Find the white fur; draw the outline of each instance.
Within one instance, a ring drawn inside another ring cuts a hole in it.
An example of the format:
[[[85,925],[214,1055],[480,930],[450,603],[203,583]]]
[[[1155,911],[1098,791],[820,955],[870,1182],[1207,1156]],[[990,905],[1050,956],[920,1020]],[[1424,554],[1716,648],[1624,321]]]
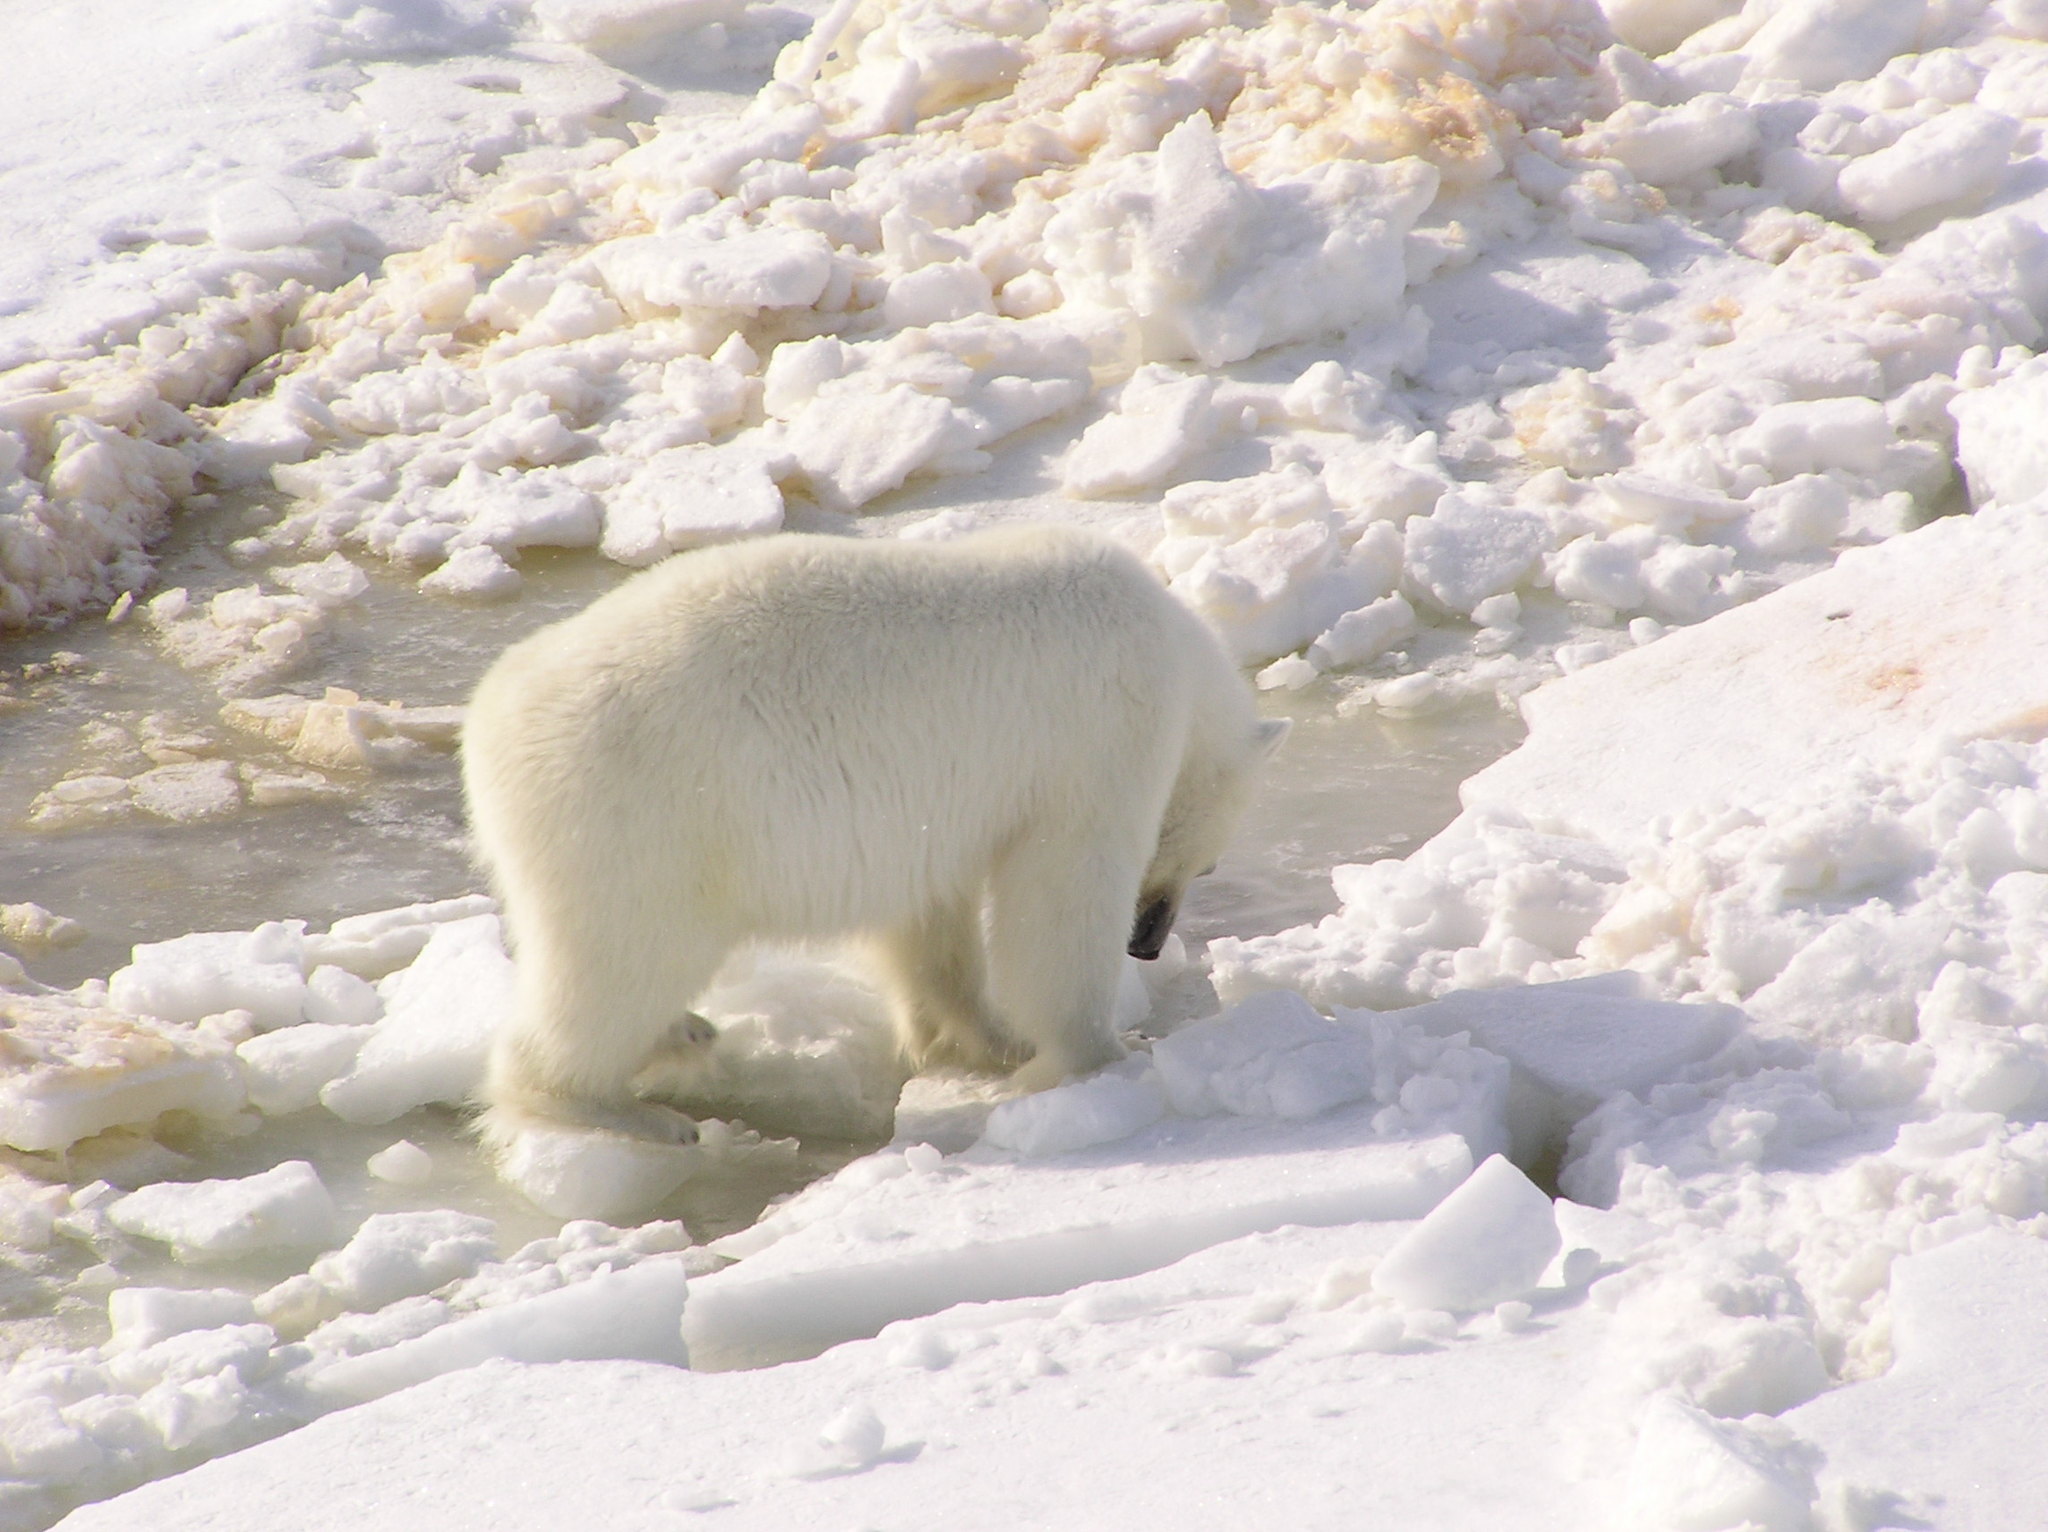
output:
[[[1133,912],[1180,891],[1214,861],[1237,822],[1254,766],[1283,729],[1256,721],[1248,688],[1215,638],[1125,551],[1075,528],[1008,528],[937,544],[787,535],[678,555],[507,651],[479,684],[464,726],[465,785],[476,842],[503,901],[516,946],[519,997],[486,1081],[487,1132],[502,1143],[530,1116],[671,1137],[688,1134],[688,1120],[634,1098],[636,1075],[702,1046],[706,1030],[687,1008],[734,945],[750,938],[862,937],[872,942],[896,997],[900,1037],[913,1058],[987,1067],[1017,1063],[1020,1086],[1038,1089],[1121,1056],[1108,1019]]]

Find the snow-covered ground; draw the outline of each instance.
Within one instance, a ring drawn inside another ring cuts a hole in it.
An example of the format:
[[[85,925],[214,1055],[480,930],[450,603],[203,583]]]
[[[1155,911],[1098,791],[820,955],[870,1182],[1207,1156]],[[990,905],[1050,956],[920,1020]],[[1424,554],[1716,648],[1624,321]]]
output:
[[[0,1524],[85,1526],[1035,1526],[1952,1529],[2048,1525],[2048,606],[2048,149],[2048,5],[2006,0],[1384,0],[1369,8],[1111,0],[845,0],[822,13],[724,0],[287,0],[134,10],[78,1],[23,27],[0,209],[0,622],[72,626],[9,646],[5,807],[21,818],[0,898],[34,901],[68,856],[229,859],[333,834],[298,904],[244,900],[231,930],[155,925],[124,963],[41,902],[3,905],[0,1214],[11,1365],[0,1381]],[[1168,959],[1131,970],[1118,1006],[1138,1050],[1119,1068],[1024,1099],[972,1079],[903,1079],[862,978],[828,953],[755,954],[702,1007],[723,1025],[701,1147],[529,1137],[493,1183],[455,1127],[510,974],[497,919],[445,844],[462,687],[500,641],[667,553],[787,526],[930,538],[1017,516],[1090,520],[1128,539],[1220,633],[1319,753],[1285,775]],[[1463,782],[1463,812],[1410,855],[1377,859],[1326,794],[1362,741],[1463,776],[1495,751],[1479,714],[1520,706],[1528,741]],[[349,840],[436,874],[338,872]]]

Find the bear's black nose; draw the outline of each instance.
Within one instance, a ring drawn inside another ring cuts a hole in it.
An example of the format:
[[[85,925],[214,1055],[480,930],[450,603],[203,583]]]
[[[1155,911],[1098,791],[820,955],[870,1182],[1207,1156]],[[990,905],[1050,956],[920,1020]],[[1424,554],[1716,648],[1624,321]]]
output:
[[[1129,955],[1143,961],[1152,961],[1157,959],[1173,923],[1175,912],[1174,901],[1162,897],[1141,909],[1136,918],[1128,947]]]

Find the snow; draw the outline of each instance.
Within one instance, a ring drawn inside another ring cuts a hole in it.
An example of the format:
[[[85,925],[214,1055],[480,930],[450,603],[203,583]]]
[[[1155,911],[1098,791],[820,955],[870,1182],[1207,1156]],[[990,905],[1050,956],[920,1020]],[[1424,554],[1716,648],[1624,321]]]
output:
[[[1753,1526],[1772,1532],[1792,1532],[1811,1525],[1815,1486],[1810,1467],[1800,1461],[1788,1432],[1772,1432],[1768,1420],[1755,1430],[1743,1422],[1725,1422],[1667,1395],[1655,1399],[1647,1410],[1630,1468],[1628,1506],[1637,1524],[1687,1530]]]
[[[712,1244],[712,1252],[743,1258],[697,1283],[682,1328],[697,1368],[726,1368],[798,1357],[958,1303],[1067,1291],[1080,1283],[1147,1270],[1224,1240],[1289,1224],[1345,1223],[1418,1216],[1470,1171],[1472,1153],[1459,1138],[1429,1135],[1405,1138],[1376,1129],[1374,1112],[1339,1114],[1281,1138],[1250,1131],[1242,1121],[1200,1126],[1166,1121],[1118,1145],[1049,1160],[1017,1160],[1012,1152],[970,1150],[934,1172],[914,1172],[906,1151],[885,1151],[783,1205],[756,1227]],[[1217,1155],[1255,1143],[1271,1161]]]
[[[1324,7],[846,0],[818,16],[737,0],[196,4],[148,17],[68,0],[15,27],[0,282],[0,626],[72,625],[0,653],[15,853],[0,868],[0,1196],[11,1332],[0,1382],[0,1526],[293,1526],[1090,1525],[1945,1529],[2041,1521],[2039,1348],[2048,1212],[2048,815],[2042,337],[2048,324],[2048,11],[2033,0],[1543,0]],[[697,1145],[530,1133],[493,1178],[457,1127],[507,1003],[512,957],[490,900],[402,878],[377,910],[354,868],[398,844],[409,863],[456,832],[399,807],[448,785],[471,658],[660,557],[781,528],[938,537],[1012,517],[1088,520],[1124,538],[1229,644],[1274,710],[1375,726],[1386,749],[1428,758],[1476,708],[1518,708],[1529,736],[1379,861],[1319,860],[1308,789],[1279,806],[1262,850],[1316,889],[1270,905],[1230,862],[1190,900],[1186,951],[1124,977],[1121,1065],[1026,1098],[985,1079],[905,1076],[875,989],[844,954],[747,952],[695,1003],[720,1029],[705,1066],[662,1083],[702,1124]],[[286,846],[295,876],[222,918],[139,886],[66,916],[42,868],[145,847],[157,867],[199,844]],[[828,1173],[762,1213],[732,1186],[822,1163],[767,1133],[849,1141]]]
[[[1887,1374],[1823,1396],[1789,1413],[1788,1424],[1822,1449],[1844,1475],[1867,1486],[1883,1485],[1907,1513],[1953,1519],[1957,1525],[2022,1523],[2048,1501],[2048,1479],[2028,1444],[2041,1377],[2029,1359],[2039,1356],[2048,1311],[2042,1301],[2048,1258],[2040,1241],[1987,1231],[1904,1259],[1894,1268],[1892,1283],[1895,1363]],[[1952,1387],[1958,1375],[1972,1380],[1967,1392]]]
[[[1576,1397],[1592,1328],[1582,1310],[1537,1333],[1463,1333],[1451,1319],[1412,1351],[1372,1347],[1360,1313],[1317,1295],[1319,1277],[1370,1254],[1370,1234],[1356,1229],[1287,1231],[1236,1242],[1160,1272],[1051,1299],[979,1305],[835,1350],[805,1366],[711,1374],[613,1364],[476,1368],[334,1417],[256,1451],[74,1516],[75,1527],[116,1526],[124,1515],[195,1527],[240,1493],[308,1529],[346,1526],[369,1506],[390,1506],[388,1474],[430,1436],[446,1456],[397,1515],[408,1525],[541,1527],[588,1515],[649,1529],[706,1514],[742,1527],[926,1520],[935,1506],[964,1525],[990,1527],[1045,1513],[1081,1529],[1169,1521],[1222,1529],[1286,1509],[1311,1526],[1338,1526],[1364,1502],[1414,1526],[1565,1528],[1593,1524],[1602,1498],[1563,1471],[1568,1432],[1557,1403]],[[1101,1491],[1062,1492],[1047,1465],[1064,1465]],[[571,1447],[549,1420],[579,1420],[589,1445]],[[1267,1382],[1261,1367],[1287,1356],[1286,1384]],[[1501,1389],[1503,1367],[1529,1380],[1527,1388]],[[1119,1424],[1106,1464],[1102,1434],[1112,1420]],[[1461,1422],[1447,1441],[1438,1421]]]
[[[23,67],[7,103],[7,140],[23,147],[7,167],[6,314],[0,317],[0,365],[19,370],[9,415],[48,425],[54,411],[66,444],[47,467],[30,454],[31,481],[11,475],[10,514],[27,519],[0,576],[9,621],[133,589],[147,564],[141,546],[160,530],[169,496],[189,490],[178,411],[195,402],[219,403],[246,368],[276,349],[279,322],[310,289],[326,288],[420,238],[504,163],[590,163],[615,150],[630,83],[579,49],[512,44],[521,8],[495,3],[182,7],[146,30],[101,0],[73,0],[41,11],[13,39]],[[61,549],[66,514],[99,519],[89,551]],[[101,99],[147,104],[143,114],[105,112]],[[125,349],[128,365],[102,365]],[[80,93],[82,79],[108,94]]]
[[[1460,793],[1470,807],[1509,804],[1538,823],[1627,844],[1659,814],[1711,800],[1755,801],[1770,789],[1858,755],[1882,759],[1929,737],[1971,738],[2024,735],[2048,704],[2048,629],[2031,616],[2030,591],[2048,569],[2048,534],[2037,511],[1947,519],[1869,549],[1851,550],[1832,569],[1754,603],[1562,680],[1525,700],[1531,742],[1512,757],[1470,778]],[[1642,728],[1595,753],[1587,747],[1593,719],[1612,720],[1623,697]],[[1729,678],[1704,707],[1690,678],[1699,670],[1716,670]],[[1930,585],[1946,592],[1938,606],[1926,600]],[[1781,727],[1788,716],[1802,720],[1798,731]]]
[[[1167,1105],[1159,1081],[1145,1074],[1135,1078],[1105,1073],[1030,1096],[1010,1099],[996,1104],[989,1114],[983,1137],[988,1144],[1029,1157],[1066,1153],[1128,1138],[1161,1119]]]
[[[2048,401],[2048,369],[2031,357],[2005,378],[1979,391],[1959,397],[1949,406],[1957,424],[1957,458],[1975,499],[1984,504],[2020,504],[2048,493],[2048,458],[2044,458],[2039,434],[2030,427]]]
[[[52,1507],[35,1478],[62,1492],[107,1492],[272,1435],[343,1404],[498,1356],[540,1361],[624,1355],[674,1364],[683,1359],[676,1328],[690,1256],[673,1254],[686,1238],[677,1224],[651,1223],[631,1232],[578,1222],[499,1260],[491,1221],[444,1210],[370,1217],[346,1245],[255,1297],[233,1289],[126,1287],[107,1295],[112,1337],[103,1345],[61,1353],[31,1352],[6,1376],[0,1428],[14,1471],[6,1504],[12,1525],[49,1520]],[[182,1193],[171,1219],[189,1232],[216,1225],[230,1201],[308,1213],[318,1182],[300,1174],[258,1192],[216,1182],[219,1189],[149,1188]]]
[[[1562,1153],[1570,1130],[1604,1099],[1623,1093],[1639,1096],[1718,1052],[1737,1032],[1742,1018],[1732,1007],[1707,1003],[1676,1004],[1649,997],[1637,975],[1625,971],[1504,990],[1464,990],[1401,1012],[1402,1020],[1439,1036],[1467,1032],[1475,1043],[1511,1064],[1506,1126],[1517,1162],[1540,1165]]]

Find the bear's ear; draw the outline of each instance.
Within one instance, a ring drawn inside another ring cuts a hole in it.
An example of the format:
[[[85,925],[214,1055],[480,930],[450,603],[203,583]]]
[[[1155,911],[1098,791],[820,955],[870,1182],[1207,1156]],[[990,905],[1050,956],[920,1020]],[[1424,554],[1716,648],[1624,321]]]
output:
[[[1256,752],[1261,760],[1268,758],[1276,751],[1288,735],[1292,726],[1291,720],[1283,719],[1260,720],[1253,730],[1253,739]]]

